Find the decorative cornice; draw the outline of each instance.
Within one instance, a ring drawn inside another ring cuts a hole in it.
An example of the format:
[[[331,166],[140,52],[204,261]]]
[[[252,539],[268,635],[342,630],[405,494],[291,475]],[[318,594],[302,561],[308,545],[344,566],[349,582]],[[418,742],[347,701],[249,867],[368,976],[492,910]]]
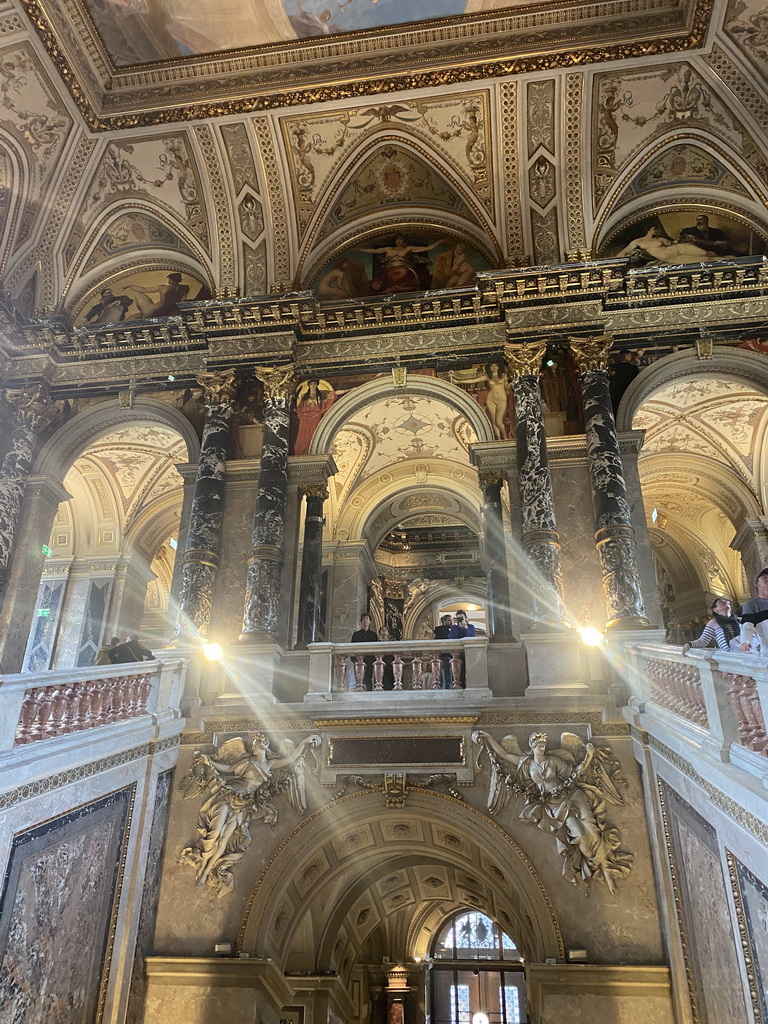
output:
[[[74,783],[83,781],[114,768],[131,762],[178,746],[181,741],[180,735],[176,734],[157,741],[145,743],[138,746],[55,774],[46,778],[42,778],[0,794],[0,811]]]
[[[67,25],[73,0],[59,0],[44,10],[37,0],[21,0],[27,14],[91,130],[101,131],[201,119],[418,89],[429,89],[474,81],[683,51],[703,45],[713,0],[697,0],[672,6],[662,0],[609,0],[556,7],[534,6],[432,21],[407,27],[395,26],[323,39],[304,39],[223,54],[159,62],[138,67],[115,68],[98,53],[102,46],[90,22],[83,24],[80,37],[72,39],[73,55],[60,44],[55,26]],[[509,39],[515,39],[515,54],[509,53]]]

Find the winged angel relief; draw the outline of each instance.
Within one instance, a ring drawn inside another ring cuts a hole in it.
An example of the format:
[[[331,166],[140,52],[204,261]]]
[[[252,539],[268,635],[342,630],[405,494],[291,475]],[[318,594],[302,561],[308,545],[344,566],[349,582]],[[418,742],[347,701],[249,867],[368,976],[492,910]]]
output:
[[[597,748],[569,731],[561,735],[559,749],[547,749],[548,737],[546,733],[533,733],[529,738],[529,752],[522,751],[516,738],[511,734],[498,742],[485,732],[476,731],[472,739],[483,746],[490,760],[489,810],[494,815],[505,807],[512,793],[521,796],[526,803],[518,818],[554,836],[562,862],[562,876],[586,892],[588,881],[595,876],[605,882],[612,893],[616,892],[616,880],[628,876],[634,856],[620,849],[621,838],[618,829],[608,826],[606,819],[606,804],[622,805],[624,800],[616,785],[627,785],[610,748]]]
[[[270,750],[268,739],[261,733],[256,733],[249,746],[242,737],[231,738],[219,747],[214,758],[199,751],[195,752],[190,769],[180,782],[180,789],[185,797],[195,796],[207,790],[211,794],[200,809],[197,823],[198,840],[182,851],[181,859],[195,867],[198,886],[209,886],[223,896],[233,889],[232,868],[251,844],[250,821],[259,819],[266,824],[275,824],[279,814],[271,800],[284,793],[292,806],[300,813],[307,809],[304,770],[307,749],[320,746],[321,738],[315,734],[294,745],[290,740],[283,740],[284,756]]]

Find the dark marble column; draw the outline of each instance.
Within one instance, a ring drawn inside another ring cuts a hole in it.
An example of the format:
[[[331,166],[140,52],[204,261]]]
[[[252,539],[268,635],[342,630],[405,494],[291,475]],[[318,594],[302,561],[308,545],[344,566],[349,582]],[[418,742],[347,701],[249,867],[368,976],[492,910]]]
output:
[[[509,587],[501,499],[503,476],[501,472],[484,470],[479,472],[479,480],[484,499],[482,508],[484,535],[484,548],[487,588],[487,624],[489,637],[498,641],[513,640],[511,621]]]
[[[219,564],[219,549],[222,524],[226,465],[229,449],[231,405],[235,392],[235,373],[231,372],[201,374],[197,379],[203,390],[206,411],[194,493],[191,509],[183,563],[176,625],[171,644],[177,644],[185,637],[206,636],[210,623],[214,583]]]
[[[613,339],[609,334],[590,338],[570,338],[570,348],[581,376],[587,449],[590,465],[590,476],[596,527],[595,540],[601,567],[608,617],[607,627],[617,629],[646,628],[649,624],[645,612],[637,563],[635,532],[630,523],[630,512],[609,388],[608,357]]]
[[[306,505],[300,586],[297,646],[301,647],[325,639],[320,633],[323,523],[323,505],[328,496],[328,489],[322,484],[304,486]]]
[[[44,387],[39,384],[8,396],[7,400],[16,410],[10,444],[0,467],[0,598],[4,594],[27,482],[42,431],[49,422],[54,410]]]
[[[519,490],[522,521],[522,546],[531,565],[530,593],[533,617],[537,623],[561,621],[563,613],[563,584],[560,566],[560,546],[556,523],[539,382],[541,360],[546,349],[546,342],[509,345],[505,347],[505,358],[515,397],[516,439]]]
[[[284,527],[287,487],[287,462],[289,449],[290,407],[297,384],[293,364],[276,368],[256,368],[254,373],[264,385],[264,431],[250,556],[248,562],[244,616],[241,640],[276,640],[278,635],[277,619],[283,558]]]

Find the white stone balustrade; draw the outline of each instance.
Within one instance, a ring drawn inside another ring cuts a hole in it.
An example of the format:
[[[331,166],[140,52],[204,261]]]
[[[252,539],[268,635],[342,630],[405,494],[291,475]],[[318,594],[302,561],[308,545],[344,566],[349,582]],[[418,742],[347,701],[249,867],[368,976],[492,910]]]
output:
[[[152,661],[138,664],[7,675],[0,678],[0,751],[15,747],[129,720],[177,715],[183,682],[183,662],[175,658],[164,661]]]
[[[747,654],[693,649],[684,657],[676,647],[636,644],[626,646],[627,658],[625,677],[632,692],[631,705],[661,721],[671,714],[670,726],[722,761],[739,760],[740,766],[765,771],[761,758],[768,758],[768,734],[766,730],[766,711],[768,707],[768,658]],[[758,759],[739,752],[743,750],[757,753]]]
[[[472,637],[461,640],[414,640],[365,644],[341,644],[317,643],[308,645],[310,656],[310,685],[307,700],[326,695],[348,693],[356,694],[366,692],[364,681],[367,661],[371,668],[372,679],[369,692],[384,693],[385,670],[392,668],[392,691],[427,691],[442,690],[441,672],[442,664],[441,656],[449,656],[445,666],[450,670],[452,691],[488,690],[487,637]],[[462,683],[462,671],[466,679]]]

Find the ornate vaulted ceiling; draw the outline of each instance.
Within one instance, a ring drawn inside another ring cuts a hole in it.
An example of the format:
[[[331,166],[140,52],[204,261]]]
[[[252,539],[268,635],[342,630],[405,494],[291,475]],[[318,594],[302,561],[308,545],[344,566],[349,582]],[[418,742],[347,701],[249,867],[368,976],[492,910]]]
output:
[[[180,274],[187,295],[251,295],[312,286],[353,247],[374,248],[401,229],[422,247],[438,239],[471,252],[475,267],[559,263],[570,253],[614,253],[655,219],[671,233],[706,209],[713,224],[739,234],[738,252],[759,251],[767,236],[768,49],[758,0],[708,5],[636,0],[607,5],[508,5],[499,1],[420,5],[423,16],[460,11],[457,16],[401,26],[392,6],[363,0],[301,8],[341,31],[298,29],[299,6],[287,0],[250,5],[252,20],[207,16],[205,5],[152,4],[161,29],[139,3],[118,5],[110,0],[57,0],[41,9],[31,0],[0,5],[0,205],[2,288],[21,311],[60,309],[79,321],[89,315],[105,285],[132,299],[127,316],[139,316],[142,288],[155,295],[169,273]],[[147,39],[182,48],[147,61]],[[228,23],[211,38],[212,22]]]

